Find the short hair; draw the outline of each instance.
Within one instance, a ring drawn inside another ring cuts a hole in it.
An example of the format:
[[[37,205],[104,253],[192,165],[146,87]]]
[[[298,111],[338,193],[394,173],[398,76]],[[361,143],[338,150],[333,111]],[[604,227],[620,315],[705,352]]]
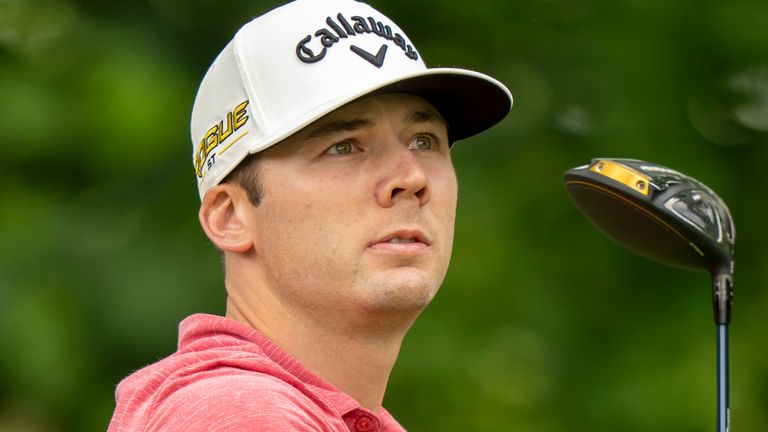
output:
[[[243,188],[246,192],[250,203],[254,206],[258,206],[262,198],[262,187],[259,168],[259,153],[248,156],[229,173],[222,181],[222,183],[231,183],[236,184]]]

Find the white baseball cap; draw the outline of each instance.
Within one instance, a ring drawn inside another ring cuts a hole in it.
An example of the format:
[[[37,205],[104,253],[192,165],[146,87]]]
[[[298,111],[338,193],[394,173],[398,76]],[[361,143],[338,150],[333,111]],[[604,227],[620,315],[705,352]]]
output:
[[[512,95],[502,83],[486,75],[474,71],[452,68],[427,68],[419,53],[405,34],[394,22],[367,4],[353,0],[296,0],[254,19],[239,29],[210,67],[202,81],[193,106],[191,121],[194,166],[201,200],[208,189],[219,183],[246,157],[272,146],[337,108],[366,95],[393,92],[417,94],[430,101],[448,122],[450,140],[455,141],[477,134],[502,120],[512,107]]]

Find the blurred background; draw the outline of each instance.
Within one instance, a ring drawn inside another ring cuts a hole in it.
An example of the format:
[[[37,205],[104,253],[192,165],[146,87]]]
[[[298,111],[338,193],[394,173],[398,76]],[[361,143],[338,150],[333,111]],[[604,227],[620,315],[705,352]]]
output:
[[[665,267],[632,255],[598,233],[573,206],[562,183],[562,172],[600,156],[640,158],[672,167],[707,183],[729,204],[737,226],[734,321],[731,330],[732,426],[739,431],[768,431],[768,349],[764,317],[768,316],[768,228],[765,223],[768,152],[768,3],[763,0],[698,1],[598,0],[530,0],[469,2],[455,0],[373,1],[375,6],[398,22],[431,66],[460,66],[484,71],[508,84],[516,100],[510,117],[490,132],[458,144],[453,151],[461,187],[453,263],[441,292],[408,335],[391,379],[386,405],[410,431],[708,431],[715,425],[715,339],[708,274]],[[125,374],[175,351],[178,321],[193,312],[224,313],[224,291],[217,256],[199,227],[188,120],[196,88],[208,65],[241,24],[275,6],[279,1],[86,0],[0,0],[0,374],[0,431],[104,431],[113,411],[115,385]]]

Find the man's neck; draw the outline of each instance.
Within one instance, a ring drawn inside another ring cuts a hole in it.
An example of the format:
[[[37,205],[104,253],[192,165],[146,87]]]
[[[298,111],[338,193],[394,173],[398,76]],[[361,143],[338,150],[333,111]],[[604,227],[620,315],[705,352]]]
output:
[[[227,301],[227,317],[244,323],[258,330],[293,356],[311,371],[332,385],[356,400],[364,407],[377,414],[381,407],[389,376],[398,355],[402,339],[415,318],[404,320],[388,330],[376,323],[372,328],[331,317],[307,316],[282,308],[278,300],[260,298],[258,302],[248,300],[247,294],[231,289]]]

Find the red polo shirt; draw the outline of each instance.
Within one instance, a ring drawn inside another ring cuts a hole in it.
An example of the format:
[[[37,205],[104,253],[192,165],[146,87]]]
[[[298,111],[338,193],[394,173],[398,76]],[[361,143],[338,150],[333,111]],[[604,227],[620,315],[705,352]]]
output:
[[[316,376],[285,351],[252,328],[239,322],[218,316],[199,314],[186,318],[180,325],[178,351],[165,359],[139,370],[122,381],[117,388],[117,404],[108,432],[171,432],[178,431],[223,432],[274,431],[395,432],[404,430],[385,409],[376,414],[364,408],[356,401]]]

